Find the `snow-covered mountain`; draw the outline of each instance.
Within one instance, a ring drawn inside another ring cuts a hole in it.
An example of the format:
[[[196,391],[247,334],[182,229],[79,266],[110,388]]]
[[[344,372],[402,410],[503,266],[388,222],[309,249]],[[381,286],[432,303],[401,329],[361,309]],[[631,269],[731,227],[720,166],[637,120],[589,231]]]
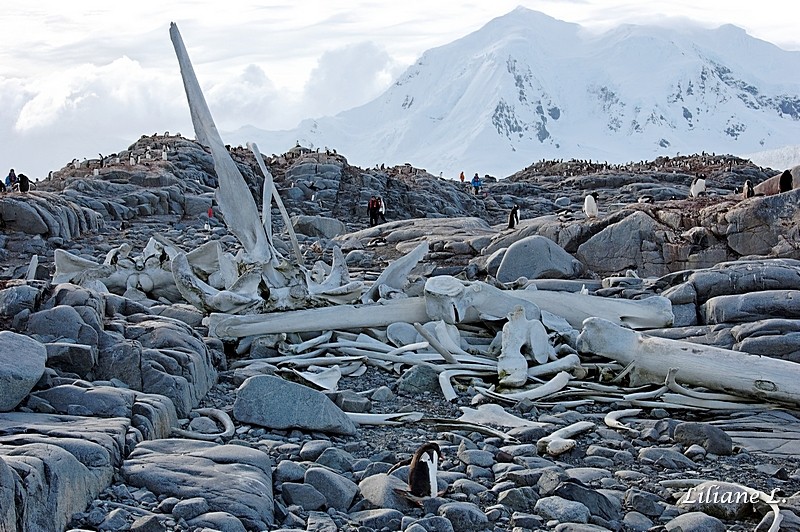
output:
[[[689,26],[680,29],[626,24],[601,34],[520,7],[453,43],[427,51],[384,94],[369,103],[331,117],[302,121],[294,131],[268,132],[249,126],[226,136],[234,142],[256,141],[264,152],[283,152],[298,140],[305,146],[335,148],[354,164],[364,165],[409,163],[452,178],[460,171],[506,176],[542,158],[580,158],[620,162],[702,151],[737,154],[762,151],[800,143],[800,52],[787,51],[747,35],[745,31],[729,24],[712,30]]]

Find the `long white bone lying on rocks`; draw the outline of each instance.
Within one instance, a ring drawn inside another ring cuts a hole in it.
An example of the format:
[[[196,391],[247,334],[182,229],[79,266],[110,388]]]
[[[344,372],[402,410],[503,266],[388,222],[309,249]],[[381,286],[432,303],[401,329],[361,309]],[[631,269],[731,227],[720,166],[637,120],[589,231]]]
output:
[[[492,403],[488,403],[479,406],[477,409],[466,407],[459,407],[463,413],[457,420],[474,423],[489,424],[512,428],[525,427],[545,427],[549,424],[527,420],[513,415],[506,411],[502,406]]]
[[[548,290],[515,290],[510,292],[515,296],[534,303],[540,308],[564,318],[579,331],[585,319],[592,317],[598,317],[635,329],[660,328],[671,326],[674,319],[671,303],[666,297],[655,296],[640,300],[628,300]]]
[[[586,375],[586,371],[581,364],[580,356],[574,354],[569,354],[559,359],[539,365],[528,368],[528,377],[532,378],[564,371],[573,371],[578,372],[577,378],[582,378]]]
[[[476,387],[477,391],[482,394],[495,399],[513,403],[527,399],[532,401],[546,397],[566,387],[572,377],[568,372],[560,372],[547,382],[535,388],[524,391],[506,394],[499,393],[480,387]]]
[[[380,414],[346,412],[344,412],[350,420],[359,425],[377,425],[392,426],[399,425],[410,422],[416,422],[423,418],[423,414],[419,412],[398,413]]]
[[[224,314],[211,314],[209,318],[209,334],[221,338],[234,338],[283,332],[296,332],[325,331],[333,329],[361,329],[369,327],[385,327],[396,321],[404,321],[410,323],[428,321],[424,300],[419,297],[386,301],[362,306],[344,305],[314,309],[307,309],[259,315],[235,316]]]
[[[576,443],[572,438],[595,427],[594,423],[587,421],[580,421],[559,429],[549,435],[539,439],[537,442],[537,450],[541,453],[545,452],[551,455],[556,456],[568,451],[575,447]]]
[[[754,355],[720,348],[649,336],[629,330],[599,318],[590,318],[585,321],[578,339],[579,352],[591,353],[614,359],[624,364],[636,363],[632,373],[645,382],[664,383],[671,368],[680,368],[680,378],[685,383],[749,398],[800,405],[800,365],[793,362]]]
[[[636,409],[628,409],[612,411],[606,414],[604,418],[604,422],[608,427],[620,430],[623,430],[638,434],[638,431],[622,423],[620,419],[627,417],[635,416],[641,413],[642,409],[634,408]]]

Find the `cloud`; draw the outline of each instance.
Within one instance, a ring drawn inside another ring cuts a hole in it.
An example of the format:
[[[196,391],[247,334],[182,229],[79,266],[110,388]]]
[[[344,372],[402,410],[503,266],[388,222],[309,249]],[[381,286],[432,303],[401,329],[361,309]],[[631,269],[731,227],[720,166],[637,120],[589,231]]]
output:
[[[317,116],[333,114],[365,103],[385,90],[405,66],[394,60],[384,48],[369,41],[350,45],[325,52],[319,59],[317,65],[312,71],[303,91],[304,116]]]

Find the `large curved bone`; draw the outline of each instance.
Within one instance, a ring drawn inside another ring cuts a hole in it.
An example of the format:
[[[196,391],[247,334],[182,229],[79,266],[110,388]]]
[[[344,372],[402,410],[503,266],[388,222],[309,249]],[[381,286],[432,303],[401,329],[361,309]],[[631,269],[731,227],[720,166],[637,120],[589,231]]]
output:
[[[276,255],[268,239],[249,189],[237,167],[226,148],[217,129],[197,79],[177,25],[170,23],[170,34],[179,64],[193,124],[197,140],[210,148],[220,186],[216,192],[216,199],[225,217],[226,225],[241,243],[250,260],[265,263],[276,260]]]
[[[543,363],[547,361],[549,353],[544,346],[550,347],[544,327],[539,320],[526,320],[525,315],[525,309],[521,306],[517,306],[508,316],[508,320],[504,325],[502,331],[502,347],[497,363],[499,382],[502,386],[517,387],[524,385],[528,379],[528,362],[522,351],[525,346],[529,346],[537,362]]]
[[[292,247],[299,265],[302,265],[304,261],[302,255],[296,235],[288,213],[278,193],[273,181],[273,177],[264,163],[260,152],[257,146],[253,141],[246,144],[255,155],[259,167],[265,177],[265,185],[262,191],[262,221],[271,243],[271,211],[267,183],[269,184],[269,188],[271,195],[279,209],[291,241]]]
[[[617,324],[624,325],[633,329],[661,328],[671,326],[674,319],[671,303],[666,297],[655,296],[640,300],[626,300],[558,291],[540,290],[516,290],[511,292],[516,297],[532,302],[542,309],[563,317],[576,329],[580,329],[585,319],[592,317],[600,317]]]
[[[430,278],[426,282],[424,291],[427,310],[431,320],[442,320],[450,324],[475,322],[481,320],[503,320],[518,306],[523,306],[527,319],[539,319],[541,315],[538,306],[524,299],[517,297],[515,292],[501,290],[488,284],[478,281],[465,284],[454,277],[444,275]]]
[[[205,312],[237,312],[252,311],[263,305],[263,301],[258,291],[258,287],[261,281],[261,271],[256,271],[240,276],[230,290],[217,290],[201,280],[193,273],[185,254],[180,254],[172,262],[172,273],[176,286],[185,300],[197,308]]]
[[[382,286],[392,288],[396,290],[401,290],[407,282],[408,276],[413,269],[424,257],[428,251],[428,243],[426,241],[421,243],[409,253],[391,263],[381,274],[368,291],[364,293],[361,299],[362,303],[377,302],[380,298],[380,291]]]
[[[608,357],[625,364],[634,363],[633,373],[645,382],[664,383],[671,368],[680,368],[678,375],[682,382],[745,397],[752,397],[761,400],[784,402],[800,405],[800,388],[796,385],[800,380],[800,365],[793,362],[765,357],[709,346],[650,336],[624,328],[599,318],[586,319],[578,340],[579,351]]]

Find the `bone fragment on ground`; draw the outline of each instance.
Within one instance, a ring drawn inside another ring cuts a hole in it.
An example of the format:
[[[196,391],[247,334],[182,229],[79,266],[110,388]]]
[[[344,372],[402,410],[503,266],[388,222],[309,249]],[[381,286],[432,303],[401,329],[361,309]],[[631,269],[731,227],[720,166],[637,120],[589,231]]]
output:
[[[537,450],[541,453],[547,453],[556,456],[570,450],[575,447],[576,443],[572,438],[595,427],[594,423],[587,421],[580,421],[559,429],[549,435],[539,439],[537,442]]]
[[[443,320],[448,324],[465,323],[474,323],[481,320],[503,320],[516,306],[523,306],[527,319],[537,319],[541,317],[539,307],[529,301],[516,297],[515,292],[502,290],[483,282],[478,281],[470,282],[466,284],[451,276],[442,275],[430,278],[425,283],[425,299],[429,317],[433,320]]]
[[[381,286],[387,286],[400,291],[404,287],[408,280],[408,276],[413,269],[424,257],[428,251],[428,244],[426,240],[410,252],[392,263],[385,269],[371,287],[363,295],[361,299],[362,303],[376,302],[380,298],[379,291]]]
[[[564,318],[576,329],[580,329],[585,319],[598,316],[614,323],[636,329],[661,328],[670,326],[674,319],[671,301],[661,296],[655,296],[640,300],[627,300],[557,291],[539,290],[514,290],[512,294],[535,304],[541,308]]]

